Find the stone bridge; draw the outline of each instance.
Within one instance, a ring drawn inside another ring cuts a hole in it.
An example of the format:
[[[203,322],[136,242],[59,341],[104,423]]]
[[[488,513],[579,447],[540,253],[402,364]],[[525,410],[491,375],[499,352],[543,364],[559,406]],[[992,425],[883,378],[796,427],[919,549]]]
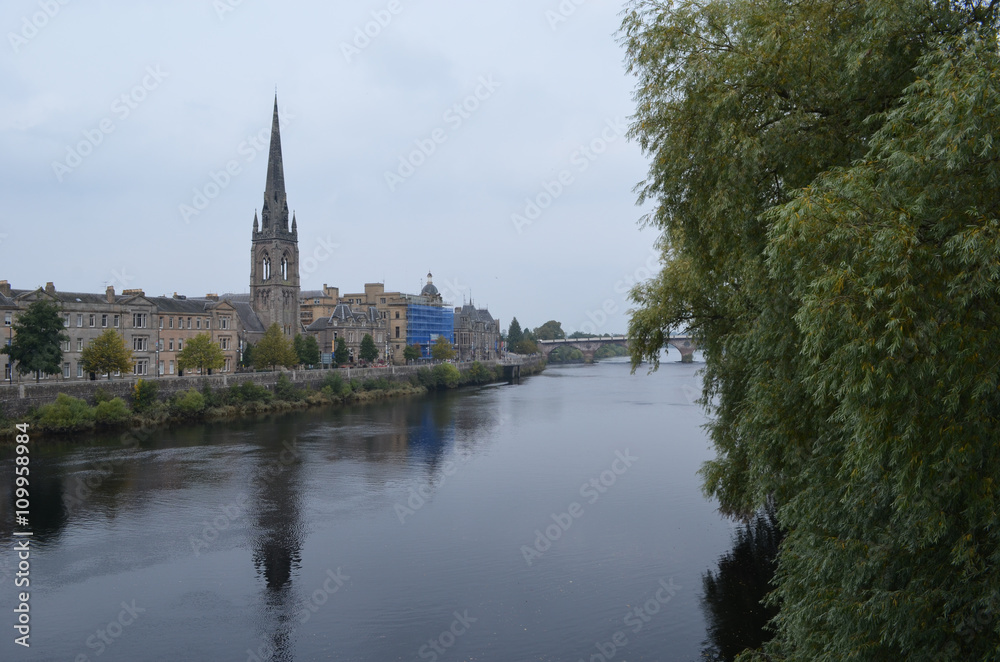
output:
[[[605,336],[600,337],[552,340],[539,340],[537,344],[540,352],[547,358],[552,351],[559,347],[570,347],[578,349],[583,353],[587,363],[592,363],[594,359],[594,353],[601,347],[605,345],[616,345],[628,348],[628,336]],[[668,339],[666,343],[676,348],[681,354],[683,364],[693,362],[693,353],[697,348],[691,336],[676,336]]]

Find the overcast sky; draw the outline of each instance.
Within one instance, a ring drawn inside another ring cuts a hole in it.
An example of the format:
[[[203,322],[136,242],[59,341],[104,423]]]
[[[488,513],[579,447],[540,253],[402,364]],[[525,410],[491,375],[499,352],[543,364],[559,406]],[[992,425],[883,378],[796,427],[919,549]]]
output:
[[[469,296],[507,324],[513,315],[530,328],[556,318],[567,331],[622,332],[627,322],[626,284],[654,268],[653,231],[639,229],[633,188],[646,173],[645,157],[622,135],[633,111],[632,88],[616,38],[622,4],[597,0],[510,0],[494,3],[387,0],[346,2],[242,0],[5,0],[0,7],[4,39],[0,54],[0,168],[0,278],[21,289],[53,281],[59,290],[95,291],[141,287],[148,295],[248,291],[250,236],[254,212],[262,204],[273,97],[277,85],[288,202],[297,215],[303,289],[338,286],[342,292],[360,291],[365,282],[385,282],[387,289],[418,292],[429,269],[443,295],[458,306]]]

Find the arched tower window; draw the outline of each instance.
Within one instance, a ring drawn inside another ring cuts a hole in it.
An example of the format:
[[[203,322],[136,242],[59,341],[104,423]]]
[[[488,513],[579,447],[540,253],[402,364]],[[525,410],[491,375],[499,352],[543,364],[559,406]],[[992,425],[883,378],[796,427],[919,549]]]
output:
[[[264,253],[262,260],[262,280],[266,281],[270,279],[271,275],[271,268],[270,259],[267,253]]]
[[[288,280],[288,263],[287,256],[283,254],[280,265],[281,271],[281,276],[282,280]]]

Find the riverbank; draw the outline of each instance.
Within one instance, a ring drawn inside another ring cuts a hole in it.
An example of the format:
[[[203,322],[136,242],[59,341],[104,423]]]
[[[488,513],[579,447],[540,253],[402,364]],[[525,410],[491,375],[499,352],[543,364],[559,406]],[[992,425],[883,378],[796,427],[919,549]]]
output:
[[[56,436],[84,432],[144,429],[181,424],[248,417],[314,407],[342,406],[394,397],[423,395],[431,391],[506,381],[539,372],[546,366],[544,360],[530,360],[520,364],[489,363],[441,364],[430,367],[355,370],[297,371],[227,375],[168,380],[139,379],[134,382],[93,382],[72,384],[76,396],[59,389],[51,401],[12,417],[0,411],[0,440],[13,440],[16,423],[29,423],[33,436]]]

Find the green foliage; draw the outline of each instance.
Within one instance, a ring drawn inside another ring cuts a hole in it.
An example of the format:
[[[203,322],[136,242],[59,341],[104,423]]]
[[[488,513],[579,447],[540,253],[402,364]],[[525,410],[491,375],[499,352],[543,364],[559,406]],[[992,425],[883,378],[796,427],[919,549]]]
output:
[[[434,366],[432,370],[435,385],[438,387],[455,388],[459,385],[462,377],[461,373],[455,365],[448,363],[445,363]]]
[[[255,367],[254,358],[254,353],[255,345],[252,343],[246,343],[243,350],[242,356],[240,357],[239,366],[242,368],[251,368]]]
[[[255,367],[259,370],[267,368],[274,370],[277,366],[294,367],[298,362],[298,357],[293,349],[292,342],[285,337],[278,323],[273,323],[265,333],[264,337],[259,341],[253,351],[253,359]]]
[[[781,525],[789,531],[778,556],[776,636],[760,659],[807,660],[993,660],[1000,635],[1000,525],[995,492],[1000,476],[997,318],[1000,314],[1000,195],[1000,92],[996,4],[900,1],[780,3],[720,0],[671,3],[633,0],[621,28],[630,71],[638,75],[637,112],[630,133],[653,162],[639,199],[657,205],[646,221],[660,230],[664,270],[632,291],[636,309],[629,324],[633,362],[657,362],[668,332],[690,330],[705,354],[704,395],[717,457],[703,468],[706,491],[729,513],[748,515],[774,495]]]
[[[437,388],[437,381],[434,374],[430,368],[420,368],[417,372],[417,378],[420,385],[430,390]]]
[[[417,344],[409,345],[404,348],[403,357],[407,362],[420,359],[421,355],[421,347]]]
[[[607,344],[609,345],[603,345],[596,350],[594,354],[594,360],[608,358],[630,356],[628,348],[623,346]]]
[[[40,407],[38,411],[38,422],[45,429],[62,432],[87,429],[94,426],[94,409],[84,401],[67,395],[63,393],[59,393],[55,402]]]
[[[433,359],[441,361],[454,358],[456,354],[452,343],[447,337],[439,335],[431,347],[431,355]]]
[[[205,399],[203,395],[193,388],[192,388],[174,397],[172,404],[175,411],[182,416],[192,417],[202,412],[206,406]]]
[[[280,374],[274,388],[274,397],[279,400],[294,402],[302,399],[302,393],[291,381],[286,374]]]
[[[586,359],[584,353],[579,349],[572,347],[557,347],[548,354],[549,361],[553,363],[578,362],[582,362]]]
[[[154,381],[139,379],[133,388],[132,407],[135,412],[143,412],[148,410],[157,402],[158,386]]]
[[[512,347],[523,340],[523,334],[521,326],[516,317],[513,317],[508,330],[506,340],[508,344],[508,347]]]
[[[481,363],[475,360],[469,369],[467,377],[468,381],[474,384],[481,384],[493,381],[494,373]]]
[[[526,338],[510,346],[510,350],[515,353],[525,355],[533,354],[538,352],[538,347],[535,341]]]
[[[81,354],[81,361],[84,371],[98,375],[107,374],[109,381],[114,372],[127,373],[131,371],[134,363],[131,349],[127,348],[123,337],[113,329],[108,329],[99,336],[86,345]]]
[[[351,391],[357,393],[363,391],[363,386],[361,381],[357,379],[351,379],[349,384]]]
[[[46,299],[39,299],[31,304],[14,319],[12,326],[14,337],[11,345],[0,348],[0,353],[9,354],[12,361],[16,362],[15,370],[22,375],[33,373],[52,374],[60,374],[62,358],[61,343],[69,340],[58,305]]]
[[[94,392],[94,401],[95,405],[105,402],[109,401],[113,398],[103,387],[98,387]]]
[[[305,336],[307,337],[295,336],[302,339],[299,342],[299,347],[295,350],[299,359],[300,364],[308,366],[314,366],[320,364],[321,360],[321,352],[317,341],[314,336]]]
[[[534,330],[534,336],[539,340],[549,340],[564,339],[566,335],[561,326],[560,322],[554,320],[550,320]]]
[[[334,362],[339,365],[347,364],[350,360],[349,353],[344,337],[338,337],[335,344],[334,358]]]
[[[130,419],[131,415],[131,411],[125,401],[118,397],[103,401],[98,404],[94,410],[94,417],[97,424],[102,425],[113,425],[122,423]]]
[[[200,369],[203,374],[208,374],[210,370],[222,368],[225,362],[225,356],[219,345],[212,341],[210,334],[206,332],[198,334],[186,342],[183,349],[177,356],[177,365],[180,370]]]
[[[370,334],[365,334],[362,339],[360,346],[359,358],[363,361],[368,362],[375,361],[379,355],[378,349],[375,344],[374,340]]]
[[[258,385],[251,380],[247,380],[239,384],[232,384],[228,390],[228,401],[233,404],[259,402],[268,402],[273,398],[273,394],[267,388]]]

